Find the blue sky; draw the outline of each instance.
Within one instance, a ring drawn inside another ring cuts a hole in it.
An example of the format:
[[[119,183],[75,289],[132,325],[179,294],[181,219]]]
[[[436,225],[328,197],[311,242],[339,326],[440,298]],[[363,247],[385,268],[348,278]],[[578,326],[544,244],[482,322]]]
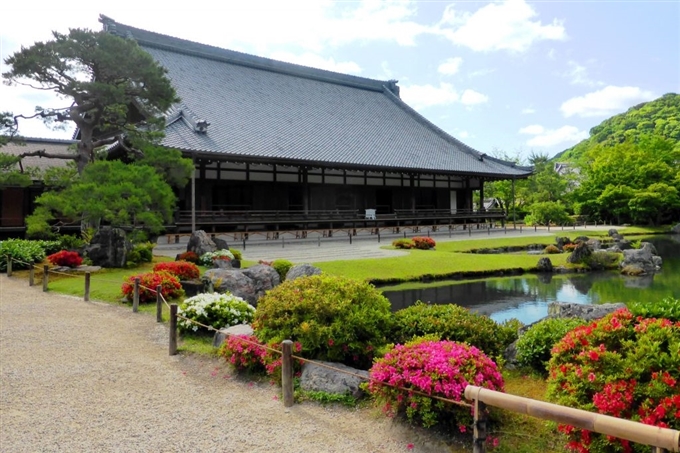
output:
[[[399,80],[402,98],[435,124],[481,152],[527,156],[532,152],[554,155],[587,137],[589,129],[610,116],[669,92],[680,92],[680,1],[541,1],[510,0],[493,2],[450,1],[274,1],[222,2],[206,0],[199,2],[147,2],[120,0],[107,6],[76,0],[60,3],[37,0],[24,7],[16,2],[3,6],[3,22],[0,28],[0,54],[3,59],[24,45],[49,38],[50,30],[66,31],[70,27],[101,28],[97,20],[100,12],[129,25],[221,47],[370,78]],[[35,106],[65,106],[64,101],[30,88],[1,86],[0,91],[0,110],[31,114]],[[69,131],[50,131],[36,120],[22,123],[21,133],[30,136],[69,138]]]

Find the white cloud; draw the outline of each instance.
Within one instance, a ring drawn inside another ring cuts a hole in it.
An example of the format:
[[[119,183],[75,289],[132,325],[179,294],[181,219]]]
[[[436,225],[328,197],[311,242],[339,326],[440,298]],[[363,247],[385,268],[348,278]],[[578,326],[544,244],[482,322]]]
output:
[[[421,109],[433,106],[442,105],[447,105],[452,104],[460,100],[460,96],[451,83],[440,83],[438,87],[430,84],[422,85],[417,85],[403,86],[400,92],[402,99],[413,108],[417,109]]]
[[[533,19],[537,16],[536,11],[523,0],[507,0],[502,2],[490,3],[473,13],[457,13],[450,4],[447,8],[440,23],[438,32],[456,44],[464,46],[476,51],[483,51],[506,50],[519,52],[526,51],[534,42],[544,40],[566,40],[566,31],[561,22],[555,19],[552,23],[544,25],[541,21]]]
[[[554,48],[551,48],[547,54],[547,57],[551,60],[555,60],[556,56],[556,52]]]
[[[521,110],[522,115],[523,114],[532,114],[536,112],[536,110],[534,108],[528,107]]]
[[[520,129],[518,132],[522,134],[528,134],[535,135],[543,133],[545,130],[543,126],[539,125],[531,125]]]
[[[470,89],[466,89],[463,93],[461,97],[461,103],[465,105],[474,105],[487,102],[489,98],[483,94]]]
[[[558,129],[546,129],[540,125],[531,125],[518,130],[522,134],[535,135],[525,143],[526,145],[540,147],[549,147],[565,143],[574,143],[582,140],[588,138],[588,131],[579,131],[575,126],[564,126]]]
[[[491,68],[489,69],[482,69],[470,72],[468,75],[469,78],[472,78],[484,76],[491,74],[497,70],[495,68]]]
[[[459,138],[464,139],[469,137],[471,135],[466,131],[462,131],[457,134]]]
[[[333,57],[325,58],[319,55],[307,52],[303,54],[295,54],[288,52],[277,52],[272,54],[271,58],[292,63],[332,71],[349,74],[358,74],[362,72],[362,68],[357,63],[350,61],[345,62],[335,61]]]
[[[570,117],[576,115],[583,117],[605,116],[620,112],[637,103],[647,101],[654,99],[655,95],[650,91],[643,90],[638,87],[619,87],[610,85],[600,90],[589,93],[583,96],[571,98],[563,103],[560,108],[565,117]]]
[[[591,86],[591,87],[604,85],[603,82],[594,80],[589,77],[587,68],[583,66],[572,60],[568,62],[569,69],[564,75],[570,79],[570,83],[574,85],[582,85]]]
[[[446,75],[453,75],[459,72],[460,66],[462,65],[463,59],[460,57],[456,57],[454,58],[450,58],[441,63],[438,68],[438,73]]]

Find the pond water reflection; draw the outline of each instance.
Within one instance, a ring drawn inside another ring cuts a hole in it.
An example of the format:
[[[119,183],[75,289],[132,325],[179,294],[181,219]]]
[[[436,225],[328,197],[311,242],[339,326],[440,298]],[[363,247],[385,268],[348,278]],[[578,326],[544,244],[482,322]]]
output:
[[[654,244],[664,261],[661,273],[641,277],[627,277],[614,271],[577,274],[530,274],[514,277],[494,278],[463,282],[436,282],[428,284],[419,284],[416,289],[400,290],[398,286],[383,291],[395,310],[407,307],[419,300],[437,304],[454,303],[486,315],[499,322],[515,317],[526,324],[535,321],[547,315],[547,305],[554,301],[588,304],[660,299],[666,297],[680,298],[680,236],[657,236],[643,239]]]

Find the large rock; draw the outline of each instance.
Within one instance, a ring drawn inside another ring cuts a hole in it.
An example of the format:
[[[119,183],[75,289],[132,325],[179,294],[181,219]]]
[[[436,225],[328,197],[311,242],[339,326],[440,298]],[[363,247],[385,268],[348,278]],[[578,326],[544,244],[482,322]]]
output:
[[[628,267],[633,268],[637,267],[641,269],[646,273],[652,273],[660,270],[662,262],[661,257],[657,256],[652,253],[652,247],[650,243],[650,246],[644,246],[639,249],[623,250],[624,259],[620,264],[620,268],[623,269]]]
[[[646,242],[641,242],[640,247],[642,249],[649,249],[649,250],[652,254],[653,255],[658,255],[657,249],[656,248],[652,243]]]
[[[593,238],[594,239],[589,239],[585,241],[592,251],[597,251],[601,249],[601,241]]]
[[[126,259],[127,255],[133,248],[132,243],[126,239],[126,234],[124,230],[118,228],[102,227],[94,236],[91,241],[89,246],[86,247],[85,252],[93,265],[108,268],[124,268],[126,264]]]
[[[306,362],[303,366],[300,381],[301,388],[308,391],[318,391],[336,394],[350,394],[355,397],[360,397],[362,392],[359,386],[359,384],[367,380],[369,375],[368,371],[355,369],[342,364],[329,362],[319,362],[319,363],[348,372],[363,376],[367,379],[361,379],[358,377],[345,373],[337,371],[312,363]]]
[[[537,266],[537,270],[540,272],[552,272],[553,268],[553,265],[550,259],[546,257],[543,257],[538,260]]]
[[[206,284],[207,288],[220,293],[229,292],[234,295],[242,298],[255,307],[258,300],[269,290],[279,284],[280,280],[277,271],[270,266],[262,265],[258,265],[247,269],[242,270],[238,269],[211,269],[205,272],[202,278]]]
[[[223,239],[216,237],[212,239],[217,248],[217,250],[229,250],[229,247],[227,241]]]
[[[580,263],[584,263],[587,259],[592,253],[592,251],[588,245],[584,242],[579,242],[571,254],[567,258],[567,262],[574,264]]]
[[[198,231],[193,232],[191,236],[187,245],[187,251],[191,251],[196,253],[199,257],[206,253],[211,252],[218,250],[218,248],[215,243],[205,231],[201,230],[196,230]]]
[[[246,324],[241,324],[221,329],[215,333],[213,340],[213,347],[220,347],[224,342],[228,336],[237,335],[245,335],[250,336],[254,334],[254,331],[250,325]]]
[[[618,230],[613,228],[608,230],[608,234],[610,237],[614,237],[615,235],[619,235]]]
[[[557,237],[556,240],[556,246],[561,250],[563,250],[564,245],[570,244],[571,242],[570,238],[568,237]]]
[[[671,233],[674,234],[680,234],[680,223],[678,223],[671,229]]]
[[[323,272],[318,268],[309,264],[300,264],[294,266],[290,268],[286,275],[285,280],[294,280],[298,278],[308,276],[319,275]]]
[[[588,305],[572,303],[565,303],[555,302],[548,305],[548,317],[553,318],[579,318],[588,321],[599,319],[621,308],[625,308],[627,306],[623,303],[614,303],[595,305]]]

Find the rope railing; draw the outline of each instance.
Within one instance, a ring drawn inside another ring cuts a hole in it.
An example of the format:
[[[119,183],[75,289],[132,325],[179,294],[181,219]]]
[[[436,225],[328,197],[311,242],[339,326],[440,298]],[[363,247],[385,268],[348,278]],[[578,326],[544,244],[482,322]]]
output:
[[[654,453],[673,452],[680,452],[680,431],[658,427],[627,420],[498,392],[471,385],[467,385],[463,396],[473,404],[442,397],[382,381],[317,361],[292,354],[292,341],[284,340],[281,350],[240,336],[239,341],[282,356],[282,386],[284,406],[289,407],[293,405],[293,360],[308,363],[369,382],[374,382],[413,395],[417,395],[459,406],[473,408],[473,453],[486,453],[487,421],[486,406],[493,406],[546,420],[550,420],[568,424],[602,434],[652,446]],[[220,332],[226,337],[239,335],[230,333],[179,314],[177,304],[169,304],[163,295],[161,285],[154,288],[142,285],[136,277],[133,296],[138,300],[140,288],[156,294],[157,314],[157,322],[162,322],[162,303],[170,310],[169,355],[176,355],[178,351],[177,342],[177,321],[181,319],[205,329],[210,332]],[[49,266],[44,266],[43,290],[47,290],[47,274],[52,273],[76,278],[79,276],[63,272],[49,270]],[[34,271],[35,265],[15,259],[7,255],[8,277],[12,276],[12,261],[29,266],[30,271]],[[89,300],[89,271],[85,276],[85,301]],[[111,280],[102,280],[117,283]]]

